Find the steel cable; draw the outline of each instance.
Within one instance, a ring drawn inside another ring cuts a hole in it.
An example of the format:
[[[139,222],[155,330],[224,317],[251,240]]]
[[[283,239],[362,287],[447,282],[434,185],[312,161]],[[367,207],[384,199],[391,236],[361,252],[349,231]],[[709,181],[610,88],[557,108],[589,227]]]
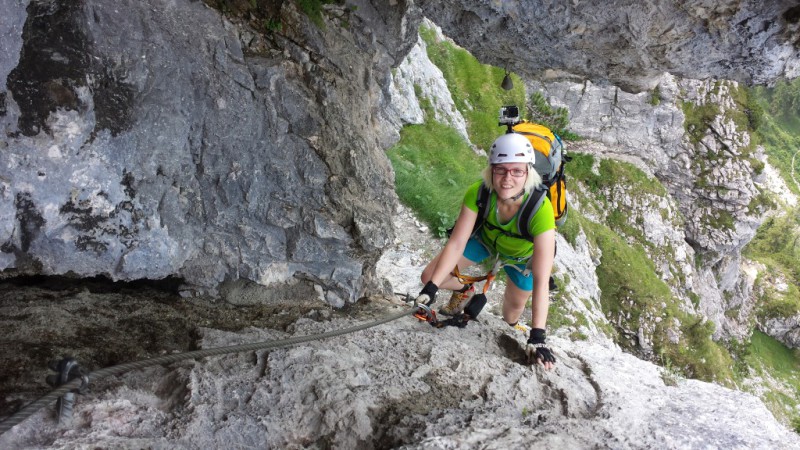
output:
[[[156,365],[164,365],[188,359],[242,352],[287,347],[315,340],[319,340],[356,332],[389,322],[410,314],[407,309],[402,312],[389,315],[380,319],[355,326],[314,335],[301,336],[278,340],[207,349],[169,355],[131,362],[105,368],[92,372],[87,375],[89,381],[97,380],[102,378]],[[7,419],[0,423],[0,436],[41,409],[65,394],[79,388],[84,381],[80,378],[75,378],[24,407]]]

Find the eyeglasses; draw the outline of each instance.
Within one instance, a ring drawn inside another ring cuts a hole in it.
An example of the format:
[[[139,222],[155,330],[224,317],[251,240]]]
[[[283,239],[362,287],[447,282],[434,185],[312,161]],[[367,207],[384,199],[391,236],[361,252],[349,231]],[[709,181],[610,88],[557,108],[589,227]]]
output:
[[[521,169],[507,169],[503,167],[493,166],[492,169],[493,174],[500,176],[504,176],[508,173],[510,173],[512,177],[516,177],[517,178],[525,176],[527,174],[527,170]]]

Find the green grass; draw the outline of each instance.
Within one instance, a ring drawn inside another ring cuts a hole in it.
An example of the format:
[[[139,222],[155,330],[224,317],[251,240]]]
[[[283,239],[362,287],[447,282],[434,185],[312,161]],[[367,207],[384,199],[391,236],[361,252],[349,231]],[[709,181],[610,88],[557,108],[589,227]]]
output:
[[[606,226],[585,220],[580,220],[589,238],[602,252],[597,272],[600,283],[602,309],[612,323],[621,323],[617,328],[620,338],[616,341],[624,348],[637,353],[637,348],[621,335],[624,330],[637,331],[643,324],[653,329],[652,340],[655,354],[660,356],[662,362],[670,365],[687,377],[716,382],[731,386],[733,381],[732,359],[727,350],[712,340],[714,325],[711,321],[702,322],[701,318],[689,315],[679,307],[679,301],[674,298],[667,284],[658,277],[653,264],[640,245],[632,246]],[[679,319],[681,336],[680,340],[676,345],[669,341],[667,327],[672,325],[674,319]],[[662,321],[655,323],[654,317],[661,317]]]
[[[769,262],[781,269],[795,285],[800,286],[800,237],[800,207],[796,207],[780,217],[771,217],[764,221],[754,238],[745,249],[745,255],[761,261]]]
[[[768,390],[767,394],[762,398],[767,406],[777,418],[788,425],[793,425],[800,417],[794,409],[794,405],[800,404],[800,352],[788,348],[778,341],[759,331],[755,331],[747,348],[747,353],[743,358],[749,367],[753,369],[757,375],[771,378],[778,382],[785,389],[777,390],[773,388]]]
[[[328,4],[341,4],[342,0],[295,0],[295,2],[303,13],[307,15],[318,27],[322,28],[324,25],[322,14],[323,5]]]
[[[753,240],[744,248],[743,253],[746,257],[759,261],[767,267],[767,274],[782,276],[788,284],[786,292],[780,292],[773,288],[771,281],[766,283],[761,276],[757,281],[758,286],[764,291],[764,295],[760,298],[757,314],[762,318],[779,317],[790,317],[800,313],[800,250],[800,208],[795,208],[782,217],[771,217],[762,224]]]
[[[753,361],[752,367],[764,366],[769,368],[769,374],[794,381],[800,394],[800,358],[798,352],[787,347],[775,339],[759,331],[755,331],[751,339],[747,359]]]
[[[227,16],[240,18],[248,22],[254,29],[269,33],[281,32],[283,28],[280,18],[280,10],[282,2],[278,2],[267,0],[202,0],[209,6],[218,10]],[[343,4],[343,0],[293,0],[299,9],[319,28],[324,28],[323,6],[327,4]],[[346,22],[341,25],[346,26]]]
[[[800,187],[792,179],[792,158],[800,148],[800,114],[770,114],[770,103],[774,101],[773,96],[773,90],[762,88],[753,88],[749,93],[749,98],[758,105],[762,112],[755,134],[758,138],[758,141],[764,145],[770,163],[777,169],[788,186],[796,195],[800,195]],[[794,160],[794,168],[795,178],[800,179],[800,156]]]
[[[603,189],[608,190],[621,185],[633,191],[644,194],[650,194],[660,197],[667,195],[667,191],[659,181],[649,176],[632,164],[612,159],[602,159],[599,164],[597,173],[592,172],[592,168],[595,164],[595,159],[592,155],[584,154],[571,154],[573,160],[567,165],[570,177],[580,181],[594,194],[599,194]]]
[[[710,125],[716,116],[720,114],[720,109],[718,105],[710,102],[702,105],[698,105],[688,101],[682,101],[681,106],[685,116],[684,127],[686,132],[689,136],[692,143],[695,144],[699,143],[705,135]]]
[[[466,120],[468,133],[472,142],[482,149],[488,149],[493,141],[504,132],[504,128],[498,126],[498,116],[500,107],[506,105],[518,105],[523,112],[526,99],[524,84],[518,76],[511,74],[514,87],[511,91],[504,91],[500,86],[506,72],[501,68],[482,64],[467,51],[448,42],[436,42],[433,30],[421,26],[419,31],[427,46],[427,52],[431,61],[442,71],[456,107]]]
[[[662,99],[661,98],[660,87],[657,85],[650,94],[650,98],[648,102],[651,106],[657,106],[661,103]]]
[[[779,121],[769,116],[764,119],[764,125],[759,129],[758,134],[766,149],[769,161],[779,172],[789,188],[795,195],[800,195],[800,188],[792,178],[792,164],[794,155],[800,148],[800,123],[800,119],[794,118],[790,120]],[[800,181],[800,156],[794,159],[794,177]]]
[[[477,156],[457,132],[447,126],[432,120],[420,125],[410,125],[401,129],[401,141],[387,152],[395,171],[395,183],[397,193],[401,201],[415,211],[420,219],[427,223],[436,235],[443,236],[445,230],[453,224],[458,214],[467,187],[480,179],[480,172],[486,164],[485,158]]]

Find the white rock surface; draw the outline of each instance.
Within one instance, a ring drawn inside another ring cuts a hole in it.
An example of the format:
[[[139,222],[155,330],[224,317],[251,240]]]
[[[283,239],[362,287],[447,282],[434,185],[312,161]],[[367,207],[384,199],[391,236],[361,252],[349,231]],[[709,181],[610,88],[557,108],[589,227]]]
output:
[[[0,437],[0,449],[143,448],[370,448],[453,449],[470,448],[767,449],[800,448],[800,437],[779,424],[757,397],[708,383],[680,379],[656,366],[625,353],[601,335],[589,334],[589,340],[575,342],[556,336],[547,339],[559,361],[552,372],[527,365],[523,349],[526,336],[506,326],[499,317],[488,311],[462,329],[451,327],[436,329],[409,316],[367,330],[287,348],[214,357],[129,373],[119,378],[96,383],[91,393],[79,397],[72,426],[57,426],[47,408]],[[345,328],[409,308],[401,302],[375,298],[359,307],[354,318],[326,311],[311,311],[284,331],[250,328],[238,333],[200,328],[200,348],[210,348],[316,334]],[[410,279],[419,284],[417,277],[439,242],[423,235],[415,238],[401,234],[378,270],[399,291]],[[559,239],[559,259],[589,271],[592,257],[582,243],[575,250]],[[570,294],[589,298],[590,305],[598,292],[593,282],[570,284]],[[395,220],[400,229],[415,236],[414,217],[403,209]]]
[[[168,370],[157,368],[124,376],[125,385],[115,383],[110,389],[79,397],[73,427],[56,426],[44,410],[0,438],[0,447],[7,449],[140,448],[531,448],[618,448],[707,449],[798,448],[800,437],[778,424],[760,401],[753,396],[699,381],[678,380],[676,387],[665,385],[661,369],[607,345],[550,338],[559,364],[550,372],[524,365],[522,348],[523,336],[503,325],[497,317],[488,314],[480,323],[472,323],[464,329],[450,328],[438,330],[409,317],[353,334],[281,350],[252,352],[182,363]],[[202,343],[203,348],[288,337],[282,332],[252,329],[238,333],[204,329]],[[303,336],[353,326],[352,319],[314,320],[301,317],[291,334]],[[385,314],[403,307],[376,304],[375,313]]]
[[[419,103],[422,98],[429,101],[432,107],[434,119],[453,128],[468,143],[470,142],[464,118],[456,107],[441,70],[428,58],[426,44],[419,36],[416,44],[397,68],[392,70],[385,110],[381,110],[381,117],[389,123],[384,131],[383,145],[388,148],[399,140],[399,129],[406,124],[420,124],[426,119]],[[434,31],[437,41],[448,40],[436,25],[425,18],[422,25]]]

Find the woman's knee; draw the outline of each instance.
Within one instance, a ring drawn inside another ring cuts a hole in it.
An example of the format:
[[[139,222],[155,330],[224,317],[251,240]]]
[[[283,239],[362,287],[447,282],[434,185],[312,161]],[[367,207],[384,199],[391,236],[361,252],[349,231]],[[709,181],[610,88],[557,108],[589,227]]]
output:
[[[423,285],[428,283],[431,279],[431,277],[433,270],[426,267],[422,272],[421,275],[421,281]]]
[[[423,285],[428,283],[431,279],[434,271],[437,265],[438,259],[439,261],[440,254],[428,263],[428,264],[423,270],[421,274],[421,281]]]
[[[531,291],[523,290],[512,284],[509,284],[506,288],[504,297],[506,302],[508,302],[509,306],[516,309],[524,309],[528,299],[531,295]]]

